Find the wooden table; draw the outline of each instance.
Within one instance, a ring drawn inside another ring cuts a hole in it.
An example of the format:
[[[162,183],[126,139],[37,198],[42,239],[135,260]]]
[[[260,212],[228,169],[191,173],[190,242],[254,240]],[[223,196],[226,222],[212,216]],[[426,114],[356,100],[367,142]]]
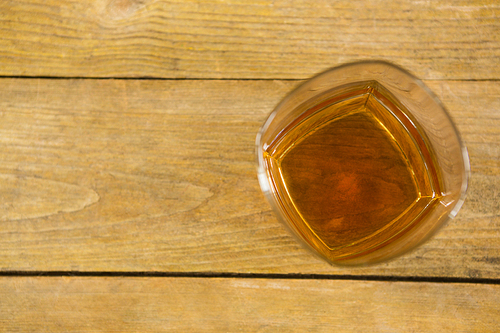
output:
[[[498,1],[333,1],[323,0],[271,1],[98,0],[92,1],[2,0],[0,8],[0,332],[234,332],[372,332],[499,332],[500,326],[500,8]],[[261,124],[279,100],[304,79],[333,66],[358,59],[383,59],[399,64],[422,78],[447,106],[468,145],[473,173],[466,202],[460,213],[436,237],[416,251],[388,263],[362,268],[333,268],[302,249],[276,219],[257,185],[254,157],[254,138]]]

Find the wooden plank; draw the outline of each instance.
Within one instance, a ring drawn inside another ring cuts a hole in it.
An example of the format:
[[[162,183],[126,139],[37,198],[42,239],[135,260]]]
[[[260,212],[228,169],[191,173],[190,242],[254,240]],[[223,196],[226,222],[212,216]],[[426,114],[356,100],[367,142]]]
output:
[[[2,277],[0,281],[0,332],[158,332],[162,331],[187,332],[359,332],[433,332],[441,330],[448,332],[496,332],[500,324],[500,286],[492,285],[318,280],[160,278],[95,278]]]
[[[303,250],[275,218],[259,189],[254,163],[254,138],[260,126],[276,103],[298,83],[289,81],[79,80],[1,79],[0,86],[0,270],[61,271],[147,271],[358,274],[500,278],[500,158],[500,84],[496,82],[471,82],[441,81],[428,83],[449,108],[468,144],[473,170],[468,199],[459,215],[431,241],[411,254],[382,265],[351,269],[330,267]]]
[[[360,2],[345,0],[247,1],[175,0],[171,1],[135,0],[52,1],[40,0],[5,0],[0,2],[0,75],[96,77],[227,78],[305,78],[340,63],[361,59],[387,59],[408,68],[420,77],[428,79],[500,79],[500,8],[496,0],[456,1],[373,0]]]

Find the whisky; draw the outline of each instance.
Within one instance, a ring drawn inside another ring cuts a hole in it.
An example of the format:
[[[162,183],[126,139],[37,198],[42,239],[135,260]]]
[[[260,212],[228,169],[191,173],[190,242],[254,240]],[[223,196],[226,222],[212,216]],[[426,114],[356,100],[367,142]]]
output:
[[[413,229],[434,208],[441,198],[440,172],[436,165],[433,149],[419,124],[397,99],[375,81],[355,83],[341,89],[329,91],[302,106],[303,112],[286,126],[266,148],[263,154],[270,186],[281,211],[288,220],[295,233],[324,257],[333,262],[348,261],[387,245]]]
[[[467,150],[451,118],[437,97],[418,79],[400,67],[383,61],[363,61],[338,66],[315,76],[299,86],[281,101],[263,124],[256,138],[257,173],[261,188],[276,214],[307,247],[327,261],[334,264],[355,265],[374,263],[394,258],[418,246],[430,237],[451,218],[455,217],[464,202],[470,170]]]

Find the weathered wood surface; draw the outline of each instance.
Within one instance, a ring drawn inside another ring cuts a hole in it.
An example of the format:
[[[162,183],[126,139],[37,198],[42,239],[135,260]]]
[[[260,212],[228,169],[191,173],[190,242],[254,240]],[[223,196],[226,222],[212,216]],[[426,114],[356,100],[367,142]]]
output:
[[[0,275],[22,274],[27,271],[89,271],[97,277],[0,276],[0,332],[156,332],[160,331],[337,332],[349,331],[410,332],[496,332],[500,326],[500,286],[492,280],[490,285],[416,282],[380,282],[308,279],[275,279],[265,273],[331,274],[477,278],[500,279],[500,7],[495,0],[462,1],[370,0],[364,2],[316,0],[213,1],[209,0],[88,0],[84,1],[0,0],[0,141]],[[423,79],[447,105],[468,145],[473,171],[468,198],[461,212],[433,240],[404,257],[373,267],[347,269],[329,266],[302,249],[278,222],[260,192],[255,174],[254,139],[258,129],[275,104],[300,81],[242,81],[237,79],[303,79],[337,64],[360,59],[386,59],[405,67]],[[98,276],[104,272],[220,272],[263,273],[262,279],[246,278],[116,277]],[[92,78],[220,78],[236,80],[130,80],[64,79],[73,77]],[[60,79],[9,79],[8,76],[55,77]]]
[[[361,59],[383,58],[397,63],[412,70],[420,77],[428,79],[499,79],[500,55],[500,7],[497,0],[467,1],[424,1],[402,0],[396,1],[374,0],[360,2],[345,0],[332,2],[328,0],[266,1],[204,1],[106,0],[83,1],[5,0],[0,2],[0,75],[99,77],[227,78],[307,78],[313,74],[340,63]]]
[[[388,263],[371,267],[348,269],[330,267],[303,250],[274,217],[258,186],[254,160],[254,139],[260,125],[277,102],[299,82],[287,81],[51,80],[43,79],[0,79],[0,269],[6,271],[126,271],[288,273],[361,274],[404,276],[434,276],[500,278],[500,145],[500,83],[494,82],[429,81],[429,85],[449,108],[469,148],[473,172],[467,201],[458,216],[432,240],[413,253]]]
[[[500,325],[500,285],[489,285],[430,283],[342,281],[332,280],[226,279],[170,278],[95,278],[0,277],[0,332],[181,332],[381,332],[497,332]]]

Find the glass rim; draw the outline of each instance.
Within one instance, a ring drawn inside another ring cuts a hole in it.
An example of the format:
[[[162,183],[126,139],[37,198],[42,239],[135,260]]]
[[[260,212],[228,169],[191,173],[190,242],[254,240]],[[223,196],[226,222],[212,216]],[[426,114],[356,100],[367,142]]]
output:
[[[421,88],[443,112],[443,114],[450,125],[456,137],[461,153],[461,159],[463,163],[462,177],[462,181],[459,198],[453,203],[453,208],[449,211],[448,215],[435,230],[419,243],[420,244],[432,236],[451,219],[455,217],[463,205],[467,195],[468,185],[471,173],[470,161],[468,151],[464,141],[455,123],[448,110],[434,92],[420,79],[405,69],[393,63],[383,60],[360,60],[339,65],[325,70],[303,81],[285,96],[274,108],[258,131],[255,142],[255,152],[256,156],[258,180],[261,188],[276,215],[289,229],[291,228],[283,215],[282,209],[276,203],[273,194],[274,190],[270,183],[262,152],[265,148],[262,141],[263,135],[268,129],[277,114],[288,101],[302,89],[306,86],[323,78],[327,78],[332,72],[351,67],[377,65],[395,69],[405,75]],[[291,233],[304,244],[307,243],[298,237],[294,232]],[[317,255],[324,257],[316,251],[312,251]],[[303,100],[302,102],[309,100],[315,96]],[[319,89],[317,95],[321,93]],[[331,259],[326,261],[331,263]],[[338,266],[340,263],[334,262]]]

